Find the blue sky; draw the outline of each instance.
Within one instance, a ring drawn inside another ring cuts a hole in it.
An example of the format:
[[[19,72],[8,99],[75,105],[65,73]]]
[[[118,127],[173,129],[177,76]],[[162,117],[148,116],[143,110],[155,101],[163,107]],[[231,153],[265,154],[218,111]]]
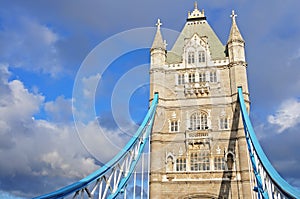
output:
[[[117,2],[105,0],[77,1],[66,0],[24,1],[19,0],[5,1],[0,0],[0,140],[0,198],[28,198],[51,191],[83,177],[90,173],[112,157],[126,141],[142,119],[147,109],[149,92],[148,85],[149,79],[147,70],[149,59],[148,48],[154,36],[156,19],[161,18],[164,28],[180,32],[185,22],[188,11],[193,9],[194,1],[160,1],[156,0],[146,1],[129,0]],[[248,65],[248,76],[251,99],[251,116],[256,132],[265,151],[273,165],[286,180],[295,186],[300,187],[299,151],[300,129],[300,16],[298,12],[300,4],[297,0],[288,0],[283,3],[279,0],[253,1],[246,0],[234,1],[204,0],[198,3],[198,8],[204,8],[208,21],[223,43],[227,42],[231,21],[230,16],[232,8],[236,10],[239,28],[246,42],[246,53]],[[107,53],[101,60],[94,59],[94,64],[107,63],[107,70],[85,68],[89,56],[107,43],[110,47],[101,50]],[[129,40],[119,40],[124,47],[123,52],[118,52],[116,39],[125,37],[127,33],[134,34]],[[172,38],[167,37],[169,31],[165,30],[163,33],[171,49]],[[135,35],[136,28],[148,33]],[[109,60],[115,54],[119,56]],[[135,46],[141,45],[140,49]]]

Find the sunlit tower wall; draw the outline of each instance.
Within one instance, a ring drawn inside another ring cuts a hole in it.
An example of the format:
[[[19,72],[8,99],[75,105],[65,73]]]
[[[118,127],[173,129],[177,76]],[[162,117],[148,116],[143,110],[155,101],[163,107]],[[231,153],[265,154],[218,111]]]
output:
[[[247,106],[249,110],[249,96],[246,71],[247,65],[245,58],[245,42],[238,28],[234,11],[231,15],[232,24],[226,45],[222,43],[208,23],[204,10],[199,10],[196,3],[194,10],[189,12],[185,25],[170,51],[167,51],[165,42],[162,33],[160,19],[157,23],[157,31],[150,52],[151,56],[150,73],[150,101],[155,92],[159,92],[159,103],[151,136],[150,173],[150,198],[256,198],[253,190],[253,181],[242,121],[239,108],[237,93],[237,88],[242,86]]]

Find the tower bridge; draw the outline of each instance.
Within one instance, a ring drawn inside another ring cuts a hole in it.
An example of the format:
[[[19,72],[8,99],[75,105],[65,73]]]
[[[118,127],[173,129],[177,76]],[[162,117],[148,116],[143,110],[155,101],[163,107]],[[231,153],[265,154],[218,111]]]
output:
[[[236,21],[236,13],[232,11],[231,18],[232,24],[227,43],[223,45],[209,24],[204,10],[199,10],[196,3],[194,9],[189,13],[184,27],[170,51],[166,50],[166,44],[160,29],[162,24],[159,19],[156,24],[157,29],[150,52],[151,56],[150,65],[150,108],[143,122],[136,133],[123,149],[110,161],[98,170],[81,180],[58,190],[35,198],[65,198],[70,197],[77,198],[151,198],[155,199],[166,198],[227,198],[300,198],[300,192],[287,183],[276,171],[266,157],[257,139],[249,117],[250,103],[247,76],[247,64],[245,54],[245,43]],[[148,167],[144,165],[143,153],[145,149],[150,150],[150,159]],[[142,172],[138,176],[136,171],[138,163],[142,164]],[[145,168],[150,168],[150,173],[144,172]],[[144,186],[144,179],[148,186]],[[139,187],[140,193],[136,193]]]

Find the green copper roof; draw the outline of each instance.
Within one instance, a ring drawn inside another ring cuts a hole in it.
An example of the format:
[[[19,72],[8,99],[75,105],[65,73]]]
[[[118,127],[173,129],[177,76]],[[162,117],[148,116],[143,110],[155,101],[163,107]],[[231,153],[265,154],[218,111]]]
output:
[[[177,63],[181,62],[182,58],[183,50],[185,42],[184,41],[185,38],[190,38],[196,33],[199,37],[206,36],[208,39],[208,44],[212,59],[222,59],[226,57],[226,53],[225,52],[226,46],[223,45],[213,30],[207,22],[207,21],[202,19],[200,20],[195,20],[187,21],[184,27],[171,50],[167,52],[167,60],[165,60],[169,63]]]

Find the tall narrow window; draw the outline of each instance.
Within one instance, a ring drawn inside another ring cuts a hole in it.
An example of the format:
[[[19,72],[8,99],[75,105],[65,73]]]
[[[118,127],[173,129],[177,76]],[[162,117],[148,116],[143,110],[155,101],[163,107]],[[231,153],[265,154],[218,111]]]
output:
[[[189,76],[189,81],[190,83],[194,83],[195,81],[195,74],[194,73],[190,73]]]
[[[199,51],[198,57],[199,61],[198,59],[199,63],[204,63],[205,61],[205,52],[203,51]]]
[[[214,170],[225,170],[225,162],[224,157],[215,157],[214,160]]]
[[[210,170],[209,152],[208,150],[202,150],[204,151],[192,152],[190,154],[190,170],[193,171],[203,171]]]
[[[201,82],[205,82],[206,81],[205,74],[206,73],[200,73],[199,76],[199,81]]]
[[[171,121],[170,124],[170,132],[178,132],[179,127],[178,122],[179,121]]]
[[[201,114],[201,129],[208,129],[207,120],[207,115],[205,114]]]
[[[210,82],[217,82],[217,75],[216,71],[212,71],[214,72],[210,72]]]
[[[195,57],[194,52],[189,52],[188,55],[188,64],[191,64],[195,62]]]
[[[176,171],[186,171],[186,158],[184,157],[180,157],[176,159]]]
[[[219,123],[219,127],[222,131],[223,130],[229,129],[229,119],[227,118],[220,118]]]
[[[203,113],[193,113],[195,114],[191,115],[190,120],[190,129],[193,130],[201,130],[208,129],[208,119],[207,114]]]
[[[185,75],[183,74],[179,74],[178,77],[178,85],[181,85],[185,83]]]

